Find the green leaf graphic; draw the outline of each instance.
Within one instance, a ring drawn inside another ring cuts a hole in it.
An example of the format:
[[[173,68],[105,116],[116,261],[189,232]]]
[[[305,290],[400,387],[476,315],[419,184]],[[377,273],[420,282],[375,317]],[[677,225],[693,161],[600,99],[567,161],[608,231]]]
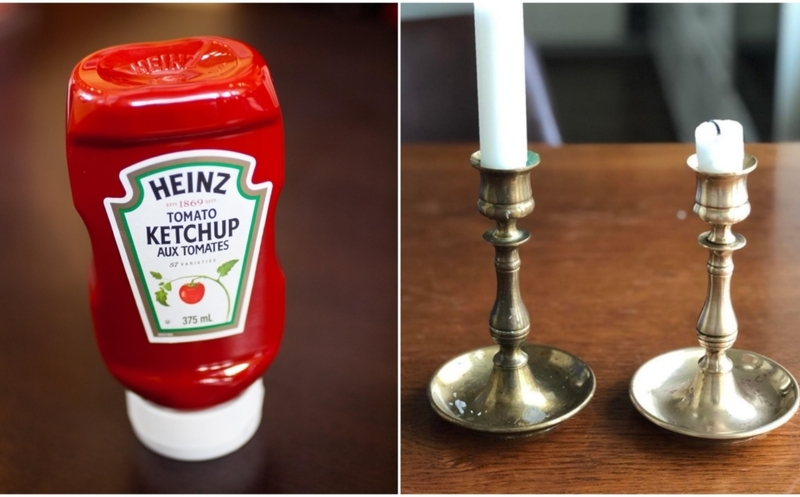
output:
[[[229,261],[222,264],[217,270],[218,273],[220,278],[226,276],[237,262],[238,262],[238,258],[233,260]]]
[[[165,306],[170,306],[167,302],[167,292],[162,288],[155,292],[156,301],[162,305]]]
[[[172,289],[172,287],[171,282],[168,282],[164,284],[164,289],[168,290],[166,291],[171,291]]]
[[[162,275],[159,273],[155,271],[150,271],[150,274],[155,278],[160,280],[161,278],[162,280]]]

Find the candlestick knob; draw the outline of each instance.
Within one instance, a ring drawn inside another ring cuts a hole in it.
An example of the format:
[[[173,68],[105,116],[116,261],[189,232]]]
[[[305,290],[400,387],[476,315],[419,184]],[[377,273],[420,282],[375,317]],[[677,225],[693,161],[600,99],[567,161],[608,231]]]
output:
[[[477,208],[483,215],[495,221],[497,226],[484,233],[483,238],[495,247],[495,267],[497,275],[497,296],[489,318],[489,331],[497,346],[481,348],[456,357],[439,369],[429,384],[428,395],[434,410],[446,420],[465,427],[486,432],[511,433],[546,430],[571,417],[587,404],[595,391],[595,377],[590,368],[578,358],[568,353],[548,346],[524,344],[530,330],[530,319],[519,290],[520,257],[518,249],[530,236],[528,232],[517,227],[517,221],[533,211],[534,205],[530,184],[530,171],[540,162],[537,154],[529,151],[527,165],[517,169],[493,169],[481,167],[479,151],[471,156],[471,163],[482,175]]]
[[[697,337],[701,346],[673,351],[650,360],[637,371],[631,382],[630,396],[638,411],[657,425],[682,434],[703,438],[722,439],[748,438],[775,429],[790,419],[800,404],[800,392],[796,381],[786,369],[770,359],[756,353],[732,349],[738,333],[738,325],[730,295],[730,287],[733,270],[732,254],[746,245],[745,237],[731,231],[731,226],[747,218],[751,210],[746,184],[747,176],[758,166],[755,157],[745,154],[742,168],[733,172],[709,172],[698,169],[695,155],[688,159],[688,166],[696,173],[697,183],[694,212],[711,226],[711,230],[701,234],[698,239],[700,245],[709,250],[707,296],[696,326]]]

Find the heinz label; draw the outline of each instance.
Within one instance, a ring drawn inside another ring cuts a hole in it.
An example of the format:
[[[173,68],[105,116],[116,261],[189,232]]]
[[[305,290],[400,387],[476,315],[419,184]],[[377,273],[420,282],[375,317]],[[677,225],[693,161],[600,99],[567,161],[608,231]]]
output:
[[[159,156],[130,166],[119,172],[126,193],[124,198],[105,198],[105,206],[129,282],[149,341],[157,343],[171,343],[215,339],[243,332],[273,183],[252,184],[255,159],[243,154],[217,150],[196,150]]]

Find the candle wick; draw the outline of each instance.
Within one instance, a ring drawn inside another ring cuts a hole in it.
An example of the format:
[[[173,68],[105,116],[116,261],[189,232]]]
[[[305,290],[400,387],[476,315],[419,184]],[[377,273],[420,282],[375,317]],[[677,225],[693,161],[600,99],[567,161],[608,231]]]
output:
[[[714,119],[708,122],[711,122],[715,126],[717,131],[717,135],[721,135],[721,130],[719,126]]]

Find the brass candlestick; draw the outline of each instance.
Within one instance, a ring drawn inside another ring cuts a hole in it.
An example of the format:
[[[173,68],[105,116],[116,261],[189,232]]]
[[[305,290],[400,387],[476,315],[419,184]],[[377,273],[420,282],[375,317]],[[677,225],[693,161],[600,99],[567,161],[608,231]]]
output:
[[[530,184],[530,171],[540,162],[537,154],[529,151],[527,164],[522,168],[511,170],[488,169],[480,165],[480,152],[471,156],[471,164],[481,172],[481,182],[478,209],[483,215],[496,221],[497,226],[484,233],[483,238],[495,247],[495,266],[497,274],[497,295],[489,320],[490,333],[497,345],[472,351],[453,359],[440,368],[429,383],[428,396],[435,411],[446,420],[465,427],[486,432],[513,433],[548,429],[574,415],[588,403],[595,390],[595,378],[591,369],[578,358],[564,351],[541,345],[523,344],[530,330],[529,315],[520,295],[518,278],[520,261],[518,248],[529,238],[529,233],[516,227],[517,220],[529,214],[534,207]]]
[[[734,267],[732,261],[733,252],[745,246],[745,238],[731,231],[731,226],[747,218],[751,211],[746,184],[747,176],[758,166],[755,157],[746,154],[741,172],[711,173],[698,170],[695,154],[688,161],[689,166],[697,175],[697,185],[694,212],[703,220],[711,224],[711,230],[700,235],[698,242],[711,253],[708,262],[708,290],[706,300],[697,324],[697,334],[701,347],[676,350],[657,357],[644,364],[636,373],[631,381],[630,396],[635,406],[645,417],[661,427],[690,436],[714,439],[747,438],[767,432],[785,423],[797,411],[800,400],[797,382],[787,370],[772,360],[756,353],[731,349],[739,331],[730,296],[730,282]]]

